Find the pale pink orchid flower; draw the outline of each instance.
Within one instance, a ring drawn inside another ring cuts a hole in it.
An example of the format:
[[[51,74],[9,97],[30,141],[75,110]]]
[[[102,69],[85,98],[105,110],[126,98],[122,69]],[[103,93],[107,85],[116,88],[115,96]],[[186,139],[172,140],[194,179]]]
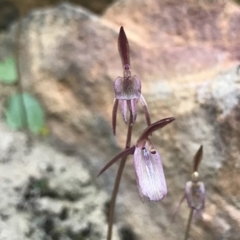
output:
[[[186,183],[185,190],[185,197],[187,201],[188,207],[194,209],[194,213],[195,217],[201,217],[202,210],[204,209],[205,205],[205,186],[203,182],[198,182],[200,181],[195,182],[191,181],[189,181]]]
[[[105,166],[100,172],[98,176],[101,174],[120,158],[125,157],[130,154],[133,154],[133,161],[139,193],[142,198],[146,197],[149,201],[160,201],[165,197],[167,193],[167,188],[163,168],[161,158],[159,154],[152,144],[148,137],[156,130],[162,128],[176,119],[172,117],[163,119],[152,124],[145,129],[135,145],[122,151],[109,162]]]
[[[194,210],[194,218],[199,217],[201,217],[202,212],[205,206],[205,186],[203,182],[199,181],[199,177],[198,168],[203,156],[203,148],[202,144],[196,153],[193,159],[193,170],[192,174],[191,179],[190,181],[186,182],[184,194],[177,207],[173,216],[172,220],[172,222],[181,205],[184,200],[186,199],[186,200],[188,207]]]
[[[120,107],[125,124],[128,122],[128,110],[132,112],[133,120],[133,124],[136,120],[137,114],[137,105],[138,99],[142,105],[145,114],[146,120],[148,125],[150,125],[150,117],[148,111],[147,105],[145,100],[141,93],[141,81],[136,75],[132,76],[131,73],[130,61],[129,52],[129,46],[127,38],[122,26],[120,29],[118,41],[118,48],[120,56],[122,61],[123,69],[123,77],[117,77],[114,83],[114,87],[115,97],[113,106],[112,117],[112,121],[113,133],[116,134],[116,123],[118,103],[120,104]]]
[[[202,144],[196,153],[193,160],[194,164],[193,165],[193,172],[191,177],[191,181],[188,181],[185,186],[185,197],[187,201],[188,207],[194,209],[194,215],[195,217],[199,216],[200,218],[201,214],[201,213],[205,206],[205,186],[203,182],[199,181],[199,178],[198,167],[202,159],[203,153],[203,148]]]

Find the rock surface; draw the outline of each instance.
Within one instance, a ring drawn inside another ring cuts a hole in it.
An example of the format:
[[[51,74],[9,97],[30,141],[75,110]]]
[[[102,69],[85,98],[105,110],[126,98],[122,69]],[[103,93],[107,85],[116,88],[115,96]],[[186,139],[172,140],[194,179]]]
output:
[[[20,13],[24,15],[25,16],[26,15],[33,10],[37,8],[47,8],[55,6],[63,2],[62,0],[24,0],[19,1],[17,0],[1,0],[0,3],[0,31],[8,29],[8,28],[12,22],[19,18]],[[90,0],[92,1],[84,0],[68,0],[67,2],[75,4],[79,4],[78,5],[86,8],[98,14],[102,14],[105,10],[113,1],[111,0]]]
[[[106,194],[98,188],[92,179],[87,168],[83,167],[81,158],[76,156],[67,156],[57,152],[50,147],[43,143],[37,142],[27,153],[26,136],[22,133],[14,133],[6,129],[5,125],[1,123],[0,128],[2,143],[0,145],[0,150],[1,154],[0,159],[1,164],[0,173],[1,187],[0,185],[1,199],[0,210],[1,214],[0,225],[1,225],[0,240],[51,239],[59,239],[63,240],[72,239],[105,239],[106,224],[105,217],[105,206],[107,199]]]
[[[149,0],[147,4],[145,1],[120,1],[108,9],[104,16],[100,18],[87,11],[68,4],[45,10],[36,10],[23,20],[22,59],[21,63],[24,89],[33,92],[42,101],[47,113],[48,124],[52,134],[47,141],[49,146],[43,146],[39,139],[36,143],[36,151],[34,147],[31,158],[36,159],[35,166],[28,156],[23,164],[21,161],[10,161],[9,147],[13,145],[11,138],[15,133],[10,133],[4,128],[0,131],[9,133],[3,139],[10,139],[8,147],[1,151],[3,172],[13,180],[12,168],[17,174],[22,171],[30,171],[33,167],[35,173],[31,179],[29,175],[25,179],[25,189],[16,194],[13,183],[8,188],[11,193],[5,195],[13,201],[12,208],[0,205],[2,209],[12,209],[14,213],[9,214],[21,220],[21,228],[11,227],[22,234],[33,232],[33,236],[38,236],[40,240],[47,236],[53,239],[53,234],[63,234],[64,231],[71,231],[70,239],[77,239],[91,228],[93,231],[86,239],[99,239],[96,236],[105,236],[106,219],[102,210],[106,197],[102,191],[106,191],[109,200],[116,172],[117,165],[110,168],[105,174],[96,180],[95,176],[103,164],[113,157],[124,144],[126,126],[122,122],[121,116],[118,117],[117,138],[115,139],[111,133],[110,119],[113,98],[113,79],[122,74],[121,63],[117,52],[117,36],[121,25],[125,27],[131,49],[131,62],[134,75],[137,74],[142,79],[142,90],[149,107],[153,122],[164,117],[175,116],[177,120],[164,129],[154,133],[152,141],[162,155],[169,195],[161,203],[150,202],[142,203],[137,192],[134,172],[131,160],[127,162],[116,209],[116,224],[121,239],[178,239],[183,237],[189,209],[183,205],[174,223],[170,225],[171,216],[183,193],[185,182],[191,177],[192,158],[201,143],[204,147],[204,157],[200,167],[200,175],[207,188],[207,203],[203,218],[195,222],[190,235],[191,239],[238,240],[240,234],[240,185],[238,180],[240,174],[239,143],[239,98],[240,98],[240,77],[235,71],[240,57],[239,45],[240,33],[237,21],[240,19],[240,9],[236,5],[224,1],[215,1],[214,4],[204,0],[204,4],[199,5],[195,1],[166,1]],[[34,208],[23,215],[17,208],[19,201],[15,200],[16,196],[25,196],[26,188],[35,195],[25,202]],[[14,26],[10,32],[2,37],[2,45],[0,56],[6,55],[7,49],[12,49],[14,42]],[[145,126],[142,111],[139,112],[136,125],[134,127],[133,142]],[[39,151],[48,163],[52,162],[49,173],[47,170],[37,170],[42,157],[39,157]],[[1,108],[4,108],[4,99],[10,94],[12,87],[1,86]],[[70,176],[58,178],[61,171],[60,166],[72,162],[67,171]],[[82,179],[77,176],[82,164],[91,173]],[[60,218],[67,214],[61,212],[70,200],[69,222]],[[24,148],[20,140],[17,144],[16,158],[21,155]],[[37,194],[39,194],[39,184],[45,188],[40,194],[40,199],[33,188],[37,185]],[[80,214],[74,214],[74,210],[79,211],[87,218],[79,219]],[[49,231],[43,227],[46,222],[53,226]],[[50,156],[60,155],[62,160],[52,160]],[[69,199],[69,189],[71,190],[71,199],[81,199],[75,203]],[[28,219],[30,214],[35,221],[24,220],[22,215]],[[86,184],[88,187],[81,191],[78,189]],[[59,226],[64,229],[63,233],[54,226]],[[88,208],[93,211],[90,215],[87,211]],[[66,155],[75,155],[78,157],[70,157]],[[96,228],[88,227],[95,224]]]

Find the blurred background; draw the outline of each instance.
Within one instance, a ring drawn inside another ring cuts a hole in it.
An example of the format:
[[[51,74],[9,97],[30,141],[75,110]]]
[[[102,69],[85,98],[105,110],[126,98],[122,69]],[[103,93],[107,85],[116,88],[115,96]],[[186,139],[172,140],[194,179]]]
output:
[[[185,183],[190,180],[192,169],[192,159],[199,146],[203,144],[203,159],[199,169],[200,179],[206,183],[206,206],[202,217],[193,222],[189,240],[239,240],[240,232],[240,141],[240,76],[237,69],[240,62],[240,8],[237,2],[220,0],[162,0],[76,1],[0,0],[0,215],[0,240],[91,240],[106,239],[108,208],[118,164],[114,165],[97,179],[98,171],[123,148],[126,137],[126,127],[118,111],[117,136],[113,136],[111,126],[111,115],[114,96],[113,85],[115,78],[122,75],[122,68],[117,46],[119,29],[123,25],[130,44],[132,74],[136,74],[142,81],[142,92],[147,102],[152,122],[173,116],[177,119],[163,129],[156,131],[152,137],[152,142],[162,157],[168,189],[168,196],[161,202],[142,202],[138,194],[131,155],[125,168],[117,201],[113,239],[132,240],[166,239],[171,240],[183,239],[189,211],[184,202],[172,224],[171,217],[184,192]],[[137,121],[133,129],[133,145],[146,125],[143,112],[139,105]],[[19,20],[22,15],[20,35]]]

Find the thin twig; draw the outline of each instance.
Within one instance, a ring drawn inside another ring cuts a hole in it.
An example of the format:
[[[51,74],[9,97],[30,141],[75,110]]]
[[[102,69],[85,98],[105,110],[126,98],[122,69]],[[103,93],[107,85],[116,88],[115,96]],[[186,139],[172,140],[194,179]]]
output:
[[[186,228],[184,240],[187,240],[189,236],[189,231],[190,233],[192,219],[194,210],[194,208],[191,208],[189,215],[187,226]]]
[[[120,183],[123,171],[127,159],[127,155],[125,158],[124,156],[120,162],[117,174],[115,181],[111,199],[109,211],[108,226],[107,240],[111,240],[112,238],[112,229],[114,218],[114,213],[116,200]],[[129,148],[131,144],[131,140],[133,123],[133,116],[131,110],[130,113],[128,124],[128,129],[126,142],[125,149]]]

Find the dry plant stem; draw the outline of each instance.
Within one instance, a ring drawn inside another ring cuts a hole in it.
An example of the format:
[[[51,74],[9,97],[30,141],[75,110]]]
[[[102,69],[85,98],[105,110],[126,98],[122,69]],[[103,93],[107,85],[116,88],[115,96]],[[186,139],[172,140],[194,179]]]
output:
[[[107,240],[111,240],[112,238],[112,229],[114,218],[114,213],[116,200],[120,183],[123,171],[127,158],[127,156],[121,159],[118,170],[114,185],[114,188],[112,194],[109,211],[108,226]],[[131,110],[130,113],[128,124],[128,129],[126,142],[125,149],[129,148],[131,144],[131,140],[133,123],[133,116]]]
[[[195,209],[191,208],[189,215],[187,226],[186,228],[184,240],[187,240],[188,239],[191,226],[192,219],[194,210]]]

